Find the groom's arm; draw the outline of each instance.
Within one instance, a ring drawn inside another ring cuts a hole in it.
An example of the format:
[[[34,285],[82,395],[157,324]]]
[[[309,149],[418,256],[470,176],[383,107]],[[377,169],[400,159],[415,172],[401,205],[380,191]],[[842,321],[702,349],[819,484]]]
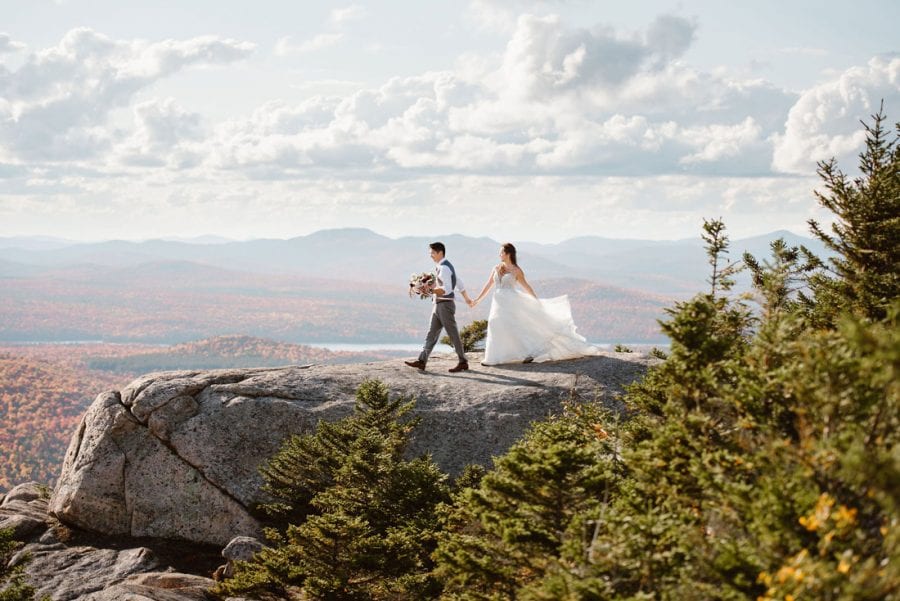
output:
[[[471,299],[466,290],[462,279],[457,276],[457,284],[456,288],[461,294],[465,301],[467,305],[471,307],[473,303],[472,299]]]

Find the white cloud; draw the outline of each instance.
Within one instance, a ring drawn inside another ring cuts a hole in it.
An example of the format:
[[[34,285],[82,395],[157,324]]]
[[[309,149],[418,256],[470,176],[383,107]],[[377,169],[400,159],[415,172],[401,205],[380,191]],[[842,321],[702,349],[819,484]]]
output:
[[[794,97],[764,82],[731,80],[687,68],[678,61],[693,39],[695,25],[687,20],[666,16],[658,18],[639,36],[624,37],[609,28],[567,29],[557,17],[520,16],[505,52],[494,66],[463,61],[458,71],[434,72],[415,77],[392,79],[380,87],[361,90],[337,100],[314,101],[316,120],[307,119],[311,107],[266,106],[245,123],[218,129],[216,143],[219,168],[250,168],[258,178],[261,166],[307,170],[345,164],[349,169],[370,169],[373,178],[410,169],[417,172],[454,170],[485,173],[572,172],[615,173],[765,173],[771,154],[770,136],[781,123]],[[280,123],[276,131],[264,124]]]
[[[645,36],[645,44],[652,57],[656,60],[658,65],[663,66],[681,57],[693,43],[697,26],[696,22],[680,17],[672,15],[661,15],[652,22]]]
[[[6,33],[0,33],[0,55],[20,51],[26,48],[25,44],[12,39],[10,35]]]
[[[492,64],[461,61],[459,69],[390,80],[380,87],[313,97],[297,105],[280,101],[263,104],[248,117],[203,127],[201,116],[182,110],[172,99],[136,104],[133,130],[110,129],[107,122],[110,111],[130,105],[139,89],[188,65],[232,61],[249,53],[250,45],[210,38],[155,43],[115,41],[89,30],[72,30],[57,46],[35,54],[16,73],[0,74],[0,89],[9,100],[0,109],[9,117],[0,128],[0,149],[8,159],[86,160],[107,155],[112,163],[187,168],[201,165],[216,170],[237,170],[254,179],[296,177],[300,174],[345,169],[355,177],[381,178],[432,172],[492,173],[675,174],[761,175],[768,171],[776,144],[775,166],[782,170],[790,156],[810,157],[809,144],[822,144],[820,137],[805,135],[811,119],[797,114],[811,99],[831,94],[834,86],[808,92],[794,107],[784,135],[781,128],[795,96],[761,80],[741,80],[693,69],[680,61],[694,37],[695,24],[671,15],[656,18],[641,35],[624,36],[609,28],[569,29],[556,17],[520,16],[504,53]],[[849,72],[837,90],[865,89],[871,78],[896,81],[895,64],[878,58],[865,73]],[[856,149],[859,129],[852,127],[848,138],[830,137],[826,149]]]
[[[540,239],[541,220],[568,234],[615,233],[626,227],[645,227],[663,238],[694,234],[703,215],[735,216],[749,232],[802,222],[811,215],[811,178],[774,175],[772,169],[809,176],[811,158],[819,152],[856,154],[859,142],[859,119],[875,109],[880,96],[896,105],[900,58],[882,57],[797,96],[766,81],[701,70],[684,63],[697,26],[677,17],[659,17],[640,33],[625,35],[608,27],[568,28],[558,17],[524,15],[514,21],[504,52],[462,57],[453,69],[392,78],[375,87],[337,81],[320,87],[329,92],[300,101],[272,100],[241,116],[217,123],[180,105],[176,98],[147,98],[155,81],[194,65],[227,64],[250,54],[252,45],[214,38],[150,42],[113,40],[90,30],[73,30],[56,46],[31,54],[16,72],[0,72],[0,177],[22,211],[35,210],[43,198],[51,207],[87,204],[86,215],[100,220],[123,209],[114,199],[125,187],[146,205],[144,219],[174,211],[190,223],[211,212],[218,199],[226,199],[228,216],[209,222],[210,229],[231,236],[251,222],[276,235],[297,233],[291,221],[315,228],[366,224],[385,233],[409,233],[397,227],[428,228],[437,203],[453,203],[473,225],[450,223],[447,228],[490,235],[513,206],[527,207],[527,216],[506,224],[524,238]],[[0,195],[0,221],[12,205]],[[300,51],[301,45],[286,39],[285,52]]]
[[[134,109],[136,127],[131,137],[113,151],[121,163],[134,166],[160,166],[167,165],[174,168],[182,168],[199,164],[200,156],[191,146],[191,142],[202,140],[205,134],[202,125],[202,119],[199,114],[190,112],[177,105],[174,99],[168,98],[163,100],[155,99],[137,104]]]
[[[688,48],[693,38],[695,25],[682,18],[671,16],[657,17],[642,37],[620,36],[612,28],[599,26],[592,29],[566,29],[556,16],[538,17],[523,14],[518,21],[516,30],[507,46],[501,73],[506,91],[503,95],[526,99],[539,99],[566,91],[601,87],[612,91],[638,74],[657,71],[680,57]]]
[[[191,179],[167,177],[165,171],[154,168],[136,180],[133,174],[91,179],[72,174],[63,183],[53,180],[54,189],[36,184],[33,191],[0,201],[0,223],[19,223],[21,231],[42,231],[57,235],[110,238],[197,234],[196,228],[236,238],[264,235],[287,238],[325,228],[360,226],[391,236],[434,234],[453,232],[504,239],[550,242],[581,235],[628,236],[671,239],[697,236],[703,217],[723,216],[734,238],[787,228],[803,233],[808,217],[820,217],[810,196],[811,181],[803,178],[727,178],[682,176],[624,177],[537,176],[516,178],[459,174],[425,176],[385,182],[357,180],[340,177],[297,177],[290,180],[250,180],[225,172],[201,185]]]
[[[139,92],[161,79],[190,66],[229,63],[245,58],[253,51],[253,44],[210,37],[200,37],[187,40],[169,40],[153,43],[140,40],[116,41],[84,27],[68,32],[57,46],[31,54],[17,71],[0,73],[0,96],[7,100],[0,107],[0,156],[15,157],[26,160],[85,160],[109,149],[120,134],[108,126],[109,114],[116,109],[128,106]]]
[[[784,111],[776,109],[777,119],[753,107],[763,103],[788,105],[787,95],[762,82],[732,81],[685,67],[678,62],[693,38],[695,25],[681,18],[664,16],[654,20],[643,34],[624,38],[609,28],[568,29],[556,17],[521,16],[499,62],[412,77],[392,79],[380,87],[360,90],[344,96],[317,96],[295,106],[277,101],[260,106],[250,117],[211,126],[206,135],[190,138],[190,148],[171,139],[172,133],[201,118],[185,114],[170,101],[143,104],[135,109],[135,132],[122,132],[103,127],[110,110],[130,104],[136,92],[154,81],[189,64],[231,60],[250,50],[244,46],[208,38],[152,44],[114,41],[89,30],[71,31],[58,46],[39,53],[7,82],[18,99],[8,107],[15,126],[0,141],[10,155],[63,159],[111,154],[127,165],[191,166],[202,156],[207,167],[244,170],[253,178],[279,178],[316,170],[345,167],[380,178],[407,170],[497,173],[562,172],[624,173],[758,172],[760,161],[747,159],[749,153],[766,156],[768,137]],[[282,39],[284,51],[305,49]]]
[[[743,122],[732,126],[719,124],[697,128],[685,129],[681,136],[687,143],[698,148],[698,152],[682,157],[681,162],[686,164],[718,161],[724,158],[730,158],[738,156],[747,146],[760,143],[761,129],[751,117],[747,117]]]
[[[772,165],[775,170],[787,173],[808,174],[814,172],[816,162],[835,157],[843,166],[856,164],[855,156],[861,148],[865,135],[859,123],[877,111],[882,99],[889,110],[900,105],[900,55],[873,57],[866,66],[850,68],[829,81],[805,91],[789,111],[783,134],[776,135]]]

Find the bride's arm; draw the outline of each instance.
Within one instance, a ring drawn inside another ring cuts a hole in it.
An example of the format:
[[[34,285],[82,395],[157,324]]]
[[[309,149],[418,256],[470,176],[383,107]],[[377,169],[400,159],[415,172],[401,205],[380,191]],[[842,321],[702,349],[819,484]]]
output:
[[[472,302],[470,306],[474,306],[478,304],[483,297],[487,294],[493,285],[493,278],[494,268],[491,272],[482,290],[476,298]]]
[[[516,279],[523,288],[532,296],[537,300],[537,296],[533,289],[530,285],[525,278],[523,271],[519,268],[516,272]]]

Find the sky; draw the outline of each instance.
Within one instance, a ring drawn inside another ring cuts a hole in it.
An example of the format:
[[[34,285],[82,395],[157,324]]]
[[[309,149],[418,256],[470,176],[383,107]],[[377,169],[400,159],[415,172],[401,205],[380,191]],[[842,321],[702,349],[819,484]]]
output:
[[[723,218],[733,238],[786,229],[805,235],[807,219],[830,220],[815,201],[816,162],[834,157],[845,171],[853,174],[863,142],[861,121],[877,111],[882,98],[890,123],[900,120],[900,3],[893,0],[821,1],[546,1],[503,0],[311,2],[209,0],[136,2],[112,0],[0,1],[0,237],[44,235],[78,240],[131,239],[217,235],[235,239],[288,238],[330,228],[365,227],[390,237],[459,234],[504,240],[552,243],[587,234],[617,238],[674,239],[698,236],[703,218]]]

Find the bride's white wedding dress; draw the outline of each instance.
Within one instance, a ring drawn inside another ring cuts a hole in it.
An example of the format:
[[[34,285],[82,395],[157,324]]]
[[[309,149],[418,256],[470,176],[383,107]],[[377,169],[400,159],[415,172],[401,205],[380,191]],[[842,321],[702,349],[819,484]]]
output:
[[[536,299],[517,288],[514,274],[510,273],[498,276],[496,269],[493,274],[494,290],[488,321],[486,344],[483,364],[490,365],[523,361],[529,359],[540,362],[575,358],[587,355],[596,355],[601,352],[598,347],[588,344],[585,338],[577,333],[567,295],[547,299]]]

